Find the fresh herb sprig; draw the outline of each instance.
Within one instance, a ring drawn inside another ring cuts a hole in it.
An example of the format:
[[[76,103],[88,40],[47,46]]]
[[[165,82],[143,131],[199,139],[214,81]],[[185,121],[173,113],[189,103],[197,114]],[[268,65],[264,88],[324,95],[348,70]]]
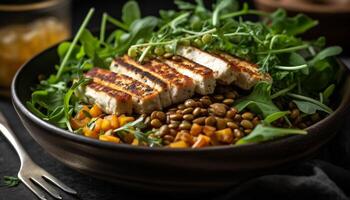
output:
[[[18,177],[10,176],[4,176],[3,179],[4,186],[11,187],[17,187],[15,186],[19,185],[20,181]]]
[[[145,126],[144,122],[143,124],[144,119],[142,116],[132,122],[130,122],[121,127],[114,130],[113,133],[118,135],[122,137],[126,134],[124,133],[129,133],[133,135],[139,142],[152,147],[161,146],[162,142],[160,138],[156,137],[149,136],[155,132],[151,131],[144,132],[140,129],[143,129]]]

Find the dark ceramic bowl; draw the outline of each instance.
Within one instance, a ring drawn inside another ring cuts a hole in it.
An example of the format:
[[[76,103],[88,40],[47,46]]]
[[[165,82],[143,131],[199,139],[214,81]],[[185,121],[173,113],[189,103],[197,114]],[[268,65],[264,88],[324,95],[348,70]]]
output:
[[[302,136],[294,136],[264,143],[239,146],[221,146],[198,149],[177,149],[141,147],[122,144],[114,144],[100,141],[71,133],[44,121],[30,112],[25,105],[31,95],[31,87],[38,83],[37,78],[39,74],[49,74],[53,72],[54,66],[58,61],[56,46],[43,52],[24,65],[17,73],[13,81],[11,90],[14,107],[31,136],[48,152],[54,157],[66,165],[83,173],[113,182],[126,187],[151,191],[164,191],[191,192],[220,190],[236,184],[241,180],[277,169],[283,166],[289,166],[297,161],[311,156],[336,133],[350,102],[350,77],[347,72],[343,74],[348,84],[342,83],[344,87],[339,90],[339,96],[338,106],[334,113],[308,129],[309,134]]]

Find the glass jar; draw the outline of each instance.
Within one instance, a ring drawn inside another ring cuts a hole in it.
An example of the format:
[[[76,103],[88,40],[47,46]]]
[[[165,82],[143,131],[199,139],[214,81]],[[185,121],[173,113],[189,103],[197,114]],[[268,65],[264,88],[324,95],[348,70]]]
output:
[[[70,17],[70,0],[5,0],[0,2],[0,91],[8,90],[12,79],[17,69],[23,64],[36,54],[49,47],[57,43],[70,37],[71,32]]]

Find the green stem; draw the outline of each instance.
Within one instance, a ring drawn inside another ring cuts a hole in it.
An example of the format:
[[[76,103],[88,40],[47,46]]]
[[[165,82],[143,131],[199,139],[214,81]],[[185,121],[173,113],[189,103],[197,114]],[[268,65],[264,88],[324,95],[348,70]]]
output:
[[[227,37],[236,36],[250,36],[250,34],[248,33],[238,33],[234,32],[236,33],[228,33],[222,34]],[[212,35],[215,37],[220,37],[218,35],[214,34]]]
[[[189,17],[187,16],[191,13],[187,12],[177,17],[163,26],[162,26],[158,32],[159,32],[163,31],[166,27],[170,26],[174,28],[173,25],[174,27],[175,22],[182,19],[183,18]]]
[[[174,29],[176,29],[175,25],[176,25],[177,22],[183,19],[188,17],[190,13],[188,12],[185,13],[177,17],[168,24]]]
[[[138,61],[141,63],[142,62],[144,58],[147,54],[151,47],[152,46],[148,46],[142,53]]]
[[[107,19],[108,15],[105,13],[103,13],[101,24],[100,37],[100,43],[103,43],[105,38],[105,34],[106,28]]]
[[[272,50],[265,52],[257,52],[257,54],[267,54],[271,53],[275,54],[284,53],[291,52],[304,49],[308,48],[310,46],[307,44],[303,44],[305,45],[301,45],[293,47],[286,48],[282,49]]]
[[[264,17],[269,16],[269,14],[265,12],[256,10],[242,10],[242,11],[230,13],[226,14],[222,16],[221,15],[221,19],[232,18],[243,15],[251,15],[266,16]]]
[[[278,34],[278,35],[273,36],[270,42],[269,49],[272,50],[273,48],[273,46],[278,37],[282,36]]]
[[[140,44],[134,45],[133,45],[129,48],[136,48],[148,46],[153,46],[162,45],[173,44],[171,43],[175,42],[175,38],[174,40],[165,41],[163,42],[147,43]],[[197,38],[206,34],[210,34],[211,33],[216,32],[216,28],[212,28],[214,29],[211,29],[207,31],[201,33],[197,35],[185,37],[181,39],[183,40],[188,40],[192,39]]]
[[[116,26],[120,28],[126,30],[124,31],[128,31],[128,27],[124,24],[118,20],[108,15],[107,16],[107,21]]]
[[[187,29],[182,28],[181,30],[180,28],[180,31],[194,35],[202,34],[201,33],[201,32],[192,31]]]
[[[323,103],[324,101],[323,94],[320,92],[319,94],[320,102]]]
[[[306,64],[302,64],[304,65],[292,66],[275,66],[274,68],[283,70],[292,71],[302,69],[308,67],[308,65]]]
[[[230,32],[232,33],[228,33],[222,34],[227,37],[234,36],[248,36],[252,35],[248,33],[236,32]],[[203,33],[201,32],[197,32],[186,29],[181,29],[182,32],[188,33],[194,35],[200,35]],[[213,37],[219,37],[219,35],[215,34],[213,34]]]
[[[297,85],[294,83],[287,88],[281,90],[277,92],[272,95],[271,94],[271,99],[273,99],[283,95],[292,90]]]
[[[58,71],[54,80],[54,82],[57,82],[60,78],[64,70],[66,64],[71,55],[73,50],[77,43],[80,38],[80,37],[83,32],[83,31],[86,27],[94,12],[94,8],[91,8],[88,13],[79,29],[72,42],[59,67]]]
[[[329,113],[333,112],[333,110],[331,108],[324,104],[312,98],[296,94],[292,93],[287,93],[288,96],[298,99],[307,101],[315,104],[321,107],[326,111]]]

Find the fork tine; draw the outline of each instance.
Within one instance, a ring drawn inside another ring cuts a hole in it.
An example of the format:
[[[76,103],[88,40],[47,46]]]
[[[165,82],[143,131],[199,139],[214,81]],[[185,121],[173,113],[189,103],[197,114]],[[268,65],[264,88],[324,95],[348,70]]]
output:
[[[30,179],[41,187],[46,191],[52,196],[57,199],[62,199],[62,198],[57,191],[58,190],[56,190],[50,185],[41,177],[31,177]]]
[[[23,184],[24,183],[39,199],[43,200],[47,200],[44,193],[36,186],[31,182],[31,180],[24,178],[21,176],[19,176],[19,178]]]
[[[59,180],[55,177],[48,173],[44,173],[43,176],[43,177],[51,182],[66,192],[72,194],[77,194],[77,192],[73,189],[69,187],[61,181]]]

